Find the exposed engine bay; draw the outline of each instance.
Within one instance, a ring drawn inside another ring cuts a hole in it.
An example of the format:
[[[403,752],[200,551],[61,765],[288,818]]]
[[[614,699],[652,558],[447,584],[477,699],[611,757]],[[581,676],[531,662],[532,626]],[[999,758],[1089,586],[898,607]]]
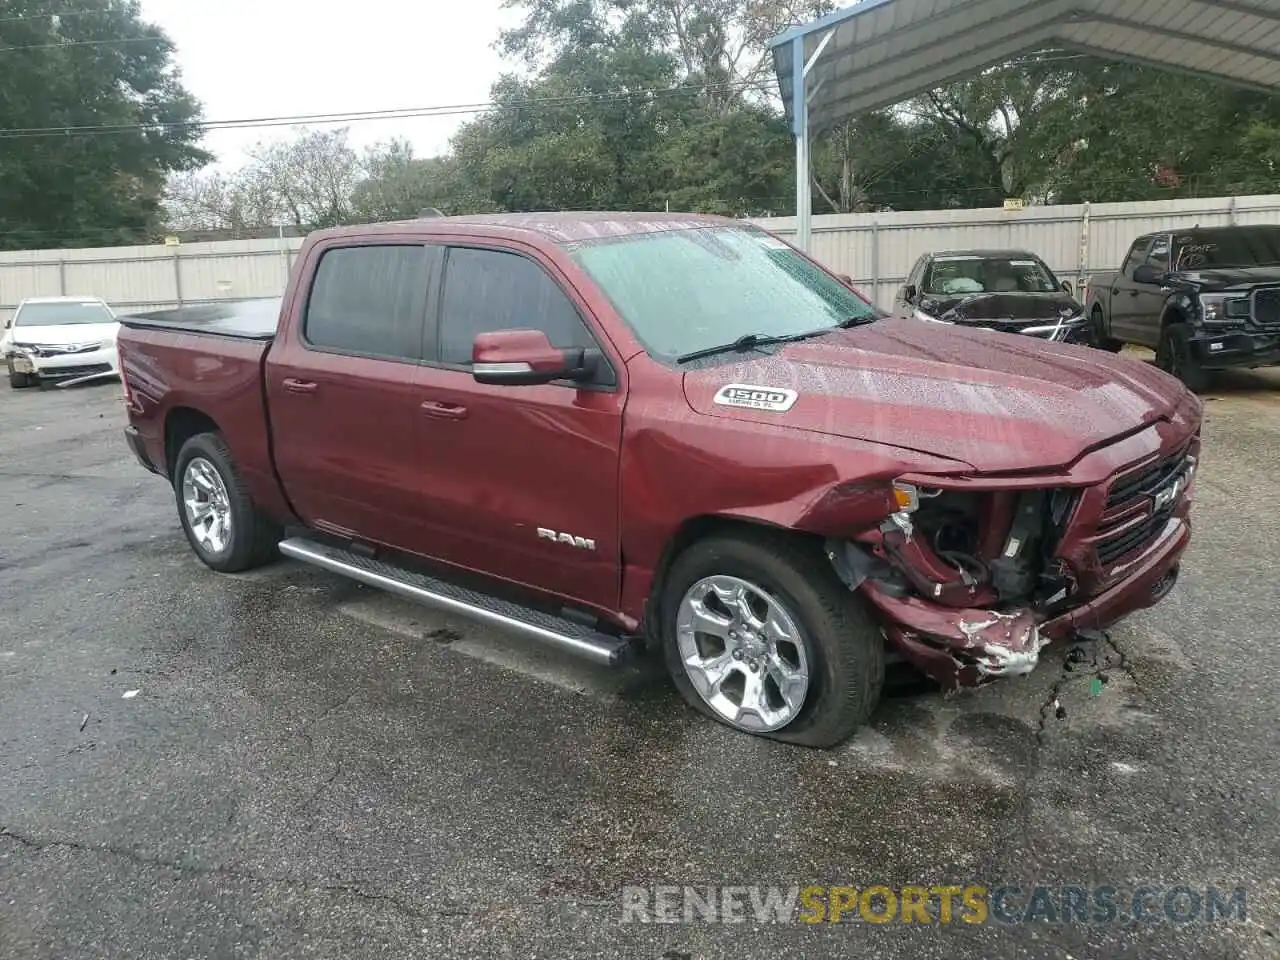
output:
[[[915,488],[911,508],[891,513],[877,528],[851,540],[827,542],[827,553],[838,575],[853,590],[859,590],[878,606],[894,600],[894,619],[901,620],[901,609],[917,607],[939,626],[924,632],[893,626],[898,647],[926,646],[935,654],[945,652],[952,671],[929,671],[947,687],[972,686],[997,677],[1026,673],[1033,669],[1044,641],[1038,626],[1071,598],[1076,588],[1066,564],[1054,556],[1077,502],[1077,493],[1069,489],[1038,489],[1004,492],[968,492]]]

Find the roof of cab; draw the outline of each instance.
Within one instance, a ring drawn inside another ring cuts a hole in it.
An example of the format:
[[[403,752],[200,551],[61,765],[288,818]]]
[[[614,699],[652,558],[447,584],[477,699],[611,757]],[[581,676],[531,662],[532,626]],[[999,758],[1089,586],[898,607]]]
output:
[[[515,238],[533,235],[558,244],[579,242],[593,239],[718,226],[747,226],[748,222],[715,216],[681,213],[603,212],[543,212],[431,217],[377,224],[339,227],[317,232],[316,238],[367,236],[382,234],[426,233],[465,236],[497,236]]]

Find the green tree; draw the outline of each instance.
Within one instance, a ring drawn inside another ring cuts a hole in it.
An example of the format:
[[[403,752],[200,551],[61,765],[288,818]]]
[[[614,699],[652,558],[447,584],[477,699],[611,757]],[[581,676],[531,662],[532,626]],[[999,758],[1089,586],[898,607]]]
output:
[[[199,167],[211,158],[196,145],[201,135],[199,105],[182,86],[172,61],[173,45],[161,30],[142,21],[137,0],[7,0],[0,9],[0,234],[0,246],[10,248],[139,242],[155,237],[163,217],[161,201],[167,173]],[[83,127],[112,129],[75,131]],[[64,132],[50,135],[50,127]]]

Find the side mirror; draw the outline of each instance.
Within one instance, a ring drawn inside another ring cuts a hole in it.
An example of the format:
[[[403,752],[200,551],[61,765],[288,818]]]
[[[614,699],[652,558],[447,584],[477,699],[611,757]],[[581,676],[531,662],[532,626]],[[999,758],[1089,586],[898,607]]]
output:
[[[1158,285],[1162,283],[1165,273],[1148,264],[1142,264],[1134,269],[1133,279],[1135,283],[1152,284]]]
[[[505,385],[536,385],[563,379],[577,380],[586,378],[590,373],[586,352],[580,348],[562,349],[554,347],[544,333],[538,330],[512,329],[478,334],[473,342],[472,361],[473,378],[479,383]]]
[[[906,284],[900,289],[899,297],[902,301],[910,303],[915,299],[917,292],[916,288],[914,284]]]
[[[1070,295],[1074,295],[1074,287],[1070,280],[1063,280],[1061,283],[1061,287],[1062,291]]]

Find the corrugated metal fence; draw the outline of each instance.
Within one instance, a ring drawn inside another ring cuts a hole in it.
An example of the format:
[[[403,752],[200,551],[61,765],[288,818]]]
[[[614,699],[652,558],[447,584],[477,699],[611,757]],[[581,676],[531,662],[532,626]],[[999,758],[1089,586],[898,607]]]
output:
[[[1030,207],[1020,211],[986,209],[816,216],[813,220],[813,253],[833,269],[848,274],[882,306],[888,306],[919,255],[932,249],[1017,248],[1035,251],[1063,278],[1078,281],[1090,273],[1116,268],[1134,237],[1152,230],[1177,227],[1280,222],[1280,195],[1113,204]],[[0,322],[8,317],[24,296],[100,296],[123,312],[168,308],[180,304],[281,295],[300,239],[281,238],[164,246],[0,252]],[[783,236],[794,232],[794,218],[756,221]]]
[[[181,304],[280,295],[284,289],[293,258],[303,241],[299,238],[198,243],[169,247],[164,245],[79,249],[45,250],[0,253],[0,323],[10,317],[21,299],[34,296],[92,296],[104,299],[120,313],[169,308]]]

